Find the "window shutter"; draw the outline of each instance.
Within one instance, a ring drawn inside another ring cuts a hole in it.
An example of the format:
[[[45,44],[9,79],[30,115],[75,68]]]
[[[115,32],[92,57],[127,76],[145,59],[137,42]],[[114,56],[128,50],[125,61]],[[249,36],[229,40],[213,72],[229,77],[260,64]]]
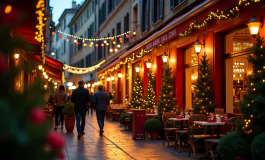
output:
[[[174,0],[170,0],[170,10],[173,10],[174,8]]]
[[[146,28],[147,30],[150,26],[150,0],[147,0],[146,4],[147,16],[147,28]]]
[[[151,9],[152,20],[152,24],[156,23],[155,22],[155,5],[154,7],[155,3],[156,0],[152,0]]]
[[[140,0],[140,10],[141,24],[141,31],[144,32],[145,30],[145,22],[144,24],[145,17],[143,9],[143,4],[144,6],[143,1],[144,0]]]
[[[160,0],[160,5],[159,8],[160,6],[159,12],[160,10],[160,19],[163,19],[164,15],[164,0]]]

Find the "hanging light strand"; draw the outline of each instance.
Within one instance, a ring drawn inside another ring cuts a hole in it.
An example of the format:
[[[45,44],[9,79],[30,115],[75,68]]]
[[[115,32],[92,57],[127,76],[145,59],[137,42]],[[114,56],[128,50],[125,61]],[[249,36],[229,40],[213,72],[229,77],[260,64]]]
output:
[[[63,34],[67,36],[67,37],[71,37],[71,38],[84,40],[91,41],[101,41],[113,39],[120,37],[121,37],[130,33],[130,31],[128,31],[118,35],[109,37],[95,38],[85,38],[69,34],[64,32],[60,30],[56,31],[61,34]]]

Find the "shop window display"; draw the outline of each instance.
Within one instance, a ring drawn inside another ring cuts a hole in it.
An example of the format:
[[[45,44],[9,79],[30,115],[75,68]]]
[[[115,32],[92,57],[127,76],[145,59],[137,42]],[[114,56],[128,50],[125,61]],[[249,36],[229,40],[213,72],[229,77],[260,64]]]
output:
[[[247,92],[246,89],[247,85],[246,87],[247,78],[252,72],[252,67],[250,63],[248,61],[248,56],[252,54],[251,49],[253,45],[252,39],[253,41],[253,39],[249,32],[248,28],[244,28],[233,32],[225,36],[225,40],[226,46],[225,50],[226,52],[226,57],[228,57],[225,61],[225,68],[226,76],[225,74],[226,80],[225,79],[226,85],[226,111],[232,113],[239,113],[239,104],[243,99],[243,95]]]
[[[193,47],[192,47],[185,50],[185,99],[186,97],[185,104],[185,108],[189,110],[192,110],[192,105],[194,97],[194,90],[196,83],[196,81],[198,77],[198,56]]]

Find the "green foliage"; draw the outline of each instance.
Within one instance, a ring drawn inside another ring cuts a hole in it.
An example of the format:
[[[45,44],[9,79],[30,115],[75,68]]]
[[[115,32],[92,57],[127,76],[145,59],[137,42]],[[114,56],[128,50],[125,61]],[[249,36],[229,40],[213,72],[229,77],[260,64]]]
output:
[[[25,83],[24,90],[20,91],[15,90],[14,82],[18,75],[24,72],[24,75],[33,74],[32,70],[38,69],[36,68],[38,67],[26,62],[24,65],[19,65],[15,67],[12,65],[14,62],[13,54],[17,48],[22,48],[29,51],[31,50],[31,46],[27,43],[13,35],[13,28],[6,28],[0,27],[0,37],[4,37],[5,40],[0,43],[0,81],[1,85],[0,100],[0,134],[1,132],[0,148],[1,152],[0,159],[9,159],[46,160],[55,159],[56,155],[58,151],[48,147],[47,138],[51,128],[51,120],[46,120],[36,123],[37,119],[43,116],[42,112],[38,112],[42,115],[36,115],[35,119],[32,118],[33,110],[43,107],[45,103],[44,96],[44,83],[39,79],[39,75],[35,76],[34,83],[29,86]],[[20,58],[18,61],[22,63],[24,58]],[[6,69],[1,68],[6,65]],[[9,65],[7,62],[9,56]],[[2,60],[6,58],[6,61]],[[8,64],[10,68],[7,68]],[[6,62],[5,64],[1,62]]]
[[[212,84],[212,76],[209,64],[206,53],[204,53],[201,60],[201,64],[199,64],[199,68],[198,69],[199,73],[199,77],[196,82],[195,93],[194,99],[195,98],[192,108],[193,106],[194,113],[198,113],[206,115],[212,112],[213,113],[215,109],[214,99],[213,95]]]
[[[119,121],[121,125],[122,123],[124,126],[125,122],[125,118],[129,118],[129,116],[125,113],[124,113],[119,117]]]
[[[144,98],[143,108],[148,109],[154,109],[155,104],[156,106],[156,101],[155,86],[155,80],[154,75],[151,69],[148,74],[148,85],[146,90],[146,94]]]
[[[251,144],[251,152],[253,160],[264,160],[265,158],[265,132],[264,133],[257,135],[254,139]]]
[[[71,102],[67,102],[69,103],[66,103],[62,111],[65,117],[75,117],[74,104]]]
[[[169,112],[173,111],[174,112],[178,111],[178,108],[176,108],[176,102],[174,86],[174,79],[171,77],[172,73],[172,68],[170,67],[168,62],[163,64],[163,65],[162,84],[160,90],[160,94],[158,102],[158,112],[161,113],[165,112]]]
[[[143,89],[141,80],[139,75],[137,75],[136,78],[136,80],[133,86],[133,90],[131,96],[130,102],[129,104],[130,108],[141,109],[143,101],[142,97],[143,95]]]
[[[249,134],[249,136],[251,139],[257,135],[265,131],[265,125],[264,127],[265,117],[265,91],[264,93],[265,87],[265,48],[261,46],[265,43],[262,39],[258,36],[256,40],[256,45],[252,47],[252,50],[254,54],[254,56],[249,56],[248,60],[252,65],[253,70],[251,75],[248,76],[247,87],[247,94],[245,94],[243,100],[240,104],[240,111],[246,116],[244,117],[247,121],[251,121],[253,123],[250,123],[246,124],[246,121],[243,125],[242,130],[245,134]]]
[[[236,131],[232,131],[234,132],[230,132],[224,137],[222,137],[218,145],[218,151],[223,157],[224,155],[224,159],[229,160],[231,160],[236,159],[234,158],[238,156],[243,157],[249,157],[250,153],[250,146],[248,143],[240,133]]]
[[[145,121],[144,127],[145,131],[150,132],[160,132],[163,128],[162,129],[162,124],[160,120],[152,118],[153,119],[149,119]]]

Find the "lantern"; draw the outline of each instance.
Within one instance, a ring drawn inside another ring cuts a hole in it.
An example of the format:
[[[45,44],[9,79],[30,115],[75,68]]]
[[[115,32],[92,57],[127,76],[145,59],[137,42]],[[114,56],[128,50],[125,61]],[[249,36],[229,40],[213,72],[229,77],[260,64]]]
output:
[[[248,24],[249,31],[251,35],[256,36],[259,32],[259,30],[261,26],[261,22],[257,20],[256,16],[252,16],[252,18],[248,21],[247,26]]]
[[[152,64],[150,60],[148,59],[146,62],[146,66],[149,70],[150,69]]]
[[[168,60],[168,56],[165,51],[162,56],[161,56],[163,60],[163,62],[167,62]]]

